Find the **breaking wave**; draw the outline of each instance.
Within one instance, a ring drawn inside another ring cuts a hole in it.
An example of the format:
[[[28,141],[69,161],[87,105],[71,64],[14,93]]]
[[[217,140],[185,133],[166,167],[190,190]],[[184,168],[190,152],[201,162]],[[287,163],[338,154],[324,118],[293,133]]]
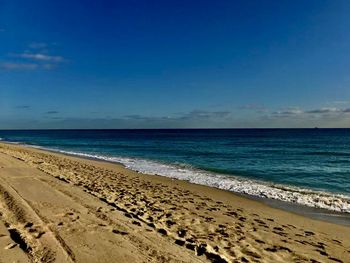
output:
[[[346,195],[336,194],[291,186],[271,183],[243,178],[231,175],[226,175],[214,173],[194,168],[190,165],[182,164],[170,164],[146,159],[122,157],[114,157],[95,154],[88,154],[79,152],[56,150],[55,151],[71,155],[96,159],[123,164],[127,168],[142,173],[153,175],[158,175],[186,181],[193,183],[217,188],[233,192],[264,198],[274,199],[282,201],[290,202],[311,207],[326,209],[339,212],[350,213],[350,197]]]

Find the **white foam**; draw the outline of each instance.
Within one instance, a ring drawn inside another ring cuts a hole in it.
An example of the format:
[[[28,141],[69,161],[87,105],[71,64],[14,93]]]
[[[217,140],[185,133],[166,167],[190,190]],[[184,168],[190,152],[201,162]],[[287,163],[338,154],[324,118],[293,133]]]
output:
[[[229,176],[207,172],[202,170],[195,169],[189,165],[172,165],[160,162],[143,159],[122,157],[110,157],[106,156],[66,151],[60,151],[58,152],[113,162],[122,163],[125,167],[138,172],[154,175],[158,175],[191,182],[197,184],[204,185],[243,194],[295,203],[312,207],[326,209],[334,211],[350,213],[350,196],[335,194],[290,186],[274,184],[247,179],[235,176]]]

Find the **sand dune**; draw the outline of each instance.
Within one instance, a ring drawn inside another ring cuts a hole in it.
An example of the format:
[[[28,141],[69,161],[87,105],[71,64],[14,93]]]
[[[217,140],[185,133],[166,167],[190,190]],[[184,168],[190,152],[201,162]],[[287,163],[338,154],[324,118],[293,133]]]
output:
[[[350,228],[329,223],[313,220],[269,207],[263,204],[224,191],[161,177],[141,174],[126,169],[119,165],[72,157],[19,146],[0,143],[0,262],[117,262],[350,262]]]

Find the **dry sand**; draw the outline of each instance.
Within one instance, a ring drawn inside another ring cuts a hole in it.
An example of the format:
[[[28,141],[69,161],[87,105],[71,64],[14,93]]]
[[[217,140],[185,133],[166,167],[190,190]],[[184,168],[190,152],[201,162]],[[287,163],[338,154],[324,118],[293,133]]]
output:
[[[16,145],[0,143],[0,262],[175,262],[346,262],[350,262],[350,227],[314,220],[270,207],[259,202],[247,199],[228,192],[163,177],[140,174],[126,169],[120,165],[72,157]]]

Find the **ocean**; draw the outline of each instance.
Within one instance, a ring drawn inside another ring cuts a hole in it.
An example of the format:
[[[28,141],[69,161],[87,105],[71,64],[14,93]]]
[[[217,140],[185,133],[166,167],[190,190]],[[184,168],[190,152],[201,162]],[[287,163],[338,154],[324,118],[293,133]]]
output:
[[[254,197],[287,202],[314,208],[318,208],[345,213],[350,213],[350,129],[168,129],[157,130],[0,130],[0,140],[18,143],[74,155],[120,163],[133,170],[144,173],[160,175],[218,188]]]

